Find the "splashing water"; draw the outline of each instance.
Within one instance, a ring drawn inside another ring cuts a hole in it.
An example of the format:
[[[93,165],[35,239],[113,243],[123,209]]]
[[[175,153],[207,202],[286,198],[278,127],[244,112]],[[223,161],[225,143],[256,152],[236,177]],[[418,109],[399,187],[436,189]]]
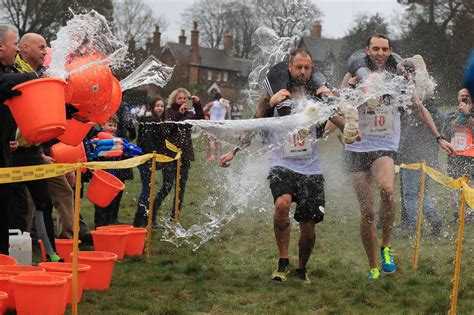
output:
[[[123,91],[147,84],[153,84],[159,87],[164,87],[168,82],[171,78],[174,68],[166,65],[151,54],[140,66],[124,79],[120,81],[121,86]]]
[[[88,13],[75,15],[73,12],[73,18],[67,22],[67,25],[61,28],[57,34],[57,39],[51,42],[51,46],[53,51],[52,59],[49,70],[50,76],[66,78],[68,74],[65,67],[71,57],[79,57],[93,53],[98,53],[106,58],[100,60],[92,61],[73,71],[80,71],[94,64],[102,63],[106,63],[113,67],[120,66],[124,60],[127,52],[127,46],[116,38],[113,34],[104,16],[93,10]]]
[[[221,232],[223,228],[233,220],[240,214],[252,211],[259,211],[266,208],[268,209],[266,201],[261,197],[266,195],[267,186],[266,177],[268,170],[265,166],[266,156],[264,151],[259,151],[245,156],[234,163],[233,167],[225,170],[221,169],[216,169],[217,174],[212,174],[213,179],[219,176],[220,186],[226,189],[213,192],[201,206],[200,214],[206,218],[207,222],[200,224],[198,223],[194,224],[188,229],[183,228],[179,223],[175,224],[171,223],[166,219],[162,220],[165,230],[162,236],[162,240],[170,242],[178,246],[185,244],[191,244],[194,250],[196,250]]]

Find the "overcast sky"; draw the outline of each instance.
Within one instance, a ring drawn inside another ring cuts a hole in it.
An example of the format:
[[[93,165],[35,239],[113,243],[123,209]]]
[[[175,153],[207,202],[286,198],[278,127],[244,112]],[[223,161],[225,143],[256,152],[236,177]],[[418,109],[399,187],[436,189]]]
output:
[[[387,21],[392,22],[394,14],[402,12],[402,7],[398,4],[396,0],[359,0],[355,1],[345,0],[313,0],[317,7],[323,12],[324,16],[322,20],[322,36],[332,38],[339,38],[344,36],[353,24],[354,18],[359,14],[366,13],[370,15],[378,12],[385,17]],[[168,24],[166,31],[162,35],[162,43],[169,41],[177,42],[183,20],[181,17],[182,13],[194,3],[194,0],[145,0],[155,11],[159,15],[164,15]]]

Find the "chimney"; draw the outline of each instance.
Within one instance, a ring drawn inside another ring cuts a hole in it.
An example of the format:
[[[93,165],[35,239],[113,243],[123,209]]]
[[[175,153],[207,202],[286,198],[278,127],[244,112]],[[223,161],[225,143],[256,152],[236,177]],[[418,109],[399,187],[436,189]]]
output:
[[[179,44],[186,44],[186,39],[185,32],[182,28],[181,33],[179,37]]]
[[[227,31],[224,38],[224,49],[225,53],[229,55],[231,52],[233,48],[233,39],[232,34],[228,31]]]
[[[195,64],[199,63],[199,32],[197,28],[198,24],[195,20],[193,23],[193,29],[191,32],[191,63]]]
[[[199,84],[199,66],[200,62],[199,47],[199,37],[198,24],[195,20],[193,23],[193,28],[191,31],[191,57],[189,71],[189,85],[191,86]]]
[[[161,33],[158,25],[155,25],[155,30],[153,34],[153,46],[156,51],[159,51],[161,47]]]
[[[314,21],[312,25],[312,27],[310,35],[311,37],[315,37],[320,38],[321,36],[322,29],[321,22],[319,21]]]

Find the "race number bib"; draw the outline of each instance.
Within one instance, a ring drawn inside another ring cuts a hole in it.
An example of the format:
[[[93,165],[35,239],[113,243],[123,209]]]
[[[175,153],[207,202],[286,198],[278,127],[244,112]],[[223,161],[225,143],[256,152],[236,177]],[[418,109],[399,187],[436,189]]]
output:
[[[368,129],[367,134],[380,137],[384,137],[393,135],[394,131],[394,119],[393,108],[388,106],[381,106],[376,108],[375,108],[373,113],[368,114]]]
[[[288,135],[288,139],[284,142],[283,148],[284,158],[296,158],[307,157],[312,155],[311,139],[310,137],[303,137],[297,132],[293,132]]]
[[[467,149],[469,144],[468,143],[467,144],[468,140],[467,134],[465,130],[463,130],[455,133],[453,138],[452,140],[452,144],[454,148],[455,151],[463,151]]]

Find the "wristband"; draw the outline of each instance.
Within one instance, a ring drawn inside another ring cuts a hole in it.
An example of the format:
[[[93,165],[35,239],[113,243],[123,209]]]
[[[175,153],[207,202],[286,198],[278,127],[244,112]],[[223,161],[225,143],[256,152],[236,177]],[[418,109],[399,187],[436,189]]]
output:
[[[439,143],[440,143],[440,140],[447,140],[443,137],[445,136],[439,135],[441,136],[436,137],[436,142]]]
[[[234,155],[239,151],[240,151],[241,148],[239,147],[235,147],[232,151]]]

